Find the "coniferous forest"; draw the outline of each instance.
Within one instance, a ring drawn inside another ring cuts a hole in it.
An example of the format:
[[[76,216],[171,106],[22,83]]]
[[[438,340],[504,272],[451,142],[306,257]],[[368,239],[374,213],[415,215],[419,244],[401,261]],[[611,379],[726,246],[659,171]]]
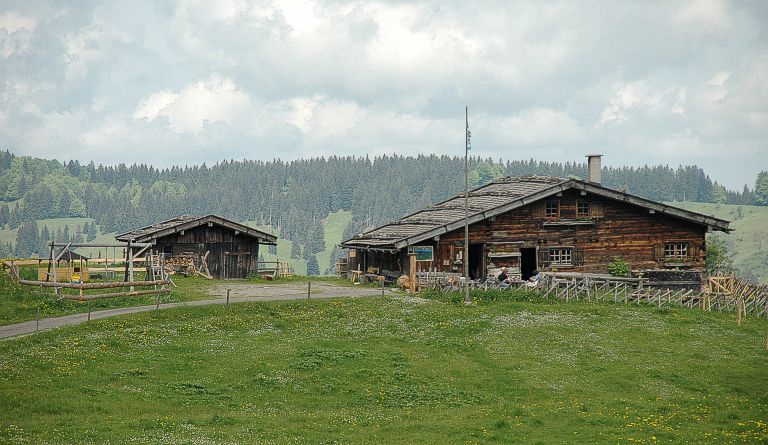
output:
[[[354,216],[345,236],[385,222],[456,194],[463,190],[464,159],[460,157],[436,156],[331,157],[289,161],[223,161],[210,166],[200,165],[158,169],[145,164],[108,166],[23,157],[0,151],[0,227],[20,228],[16,246],[0,246],[5,255],[29,256],[35,253],[47,254],[44,247],[48,240],[89,240],[95,236],[96,224],[104,232],[122,232],[184,214],[198,215],[215,214],[238,221],[254,221],[260,225],[271,227],[273,232],[305,247],[306,252],[322,250],[322,221],[330,212],[348,210]],[[690,201],[764,205],[768,203],[768,175],[764,172],[758,176],[754,189],[727,190],[695,166],[657,166],[603,168],[603,184],[657,201]],[[469,162],[471,188],[503,176],[540,175],[586,177],[586,164],[482,159],[472,157]],[[79,227],[71,233],[53,233],[35,223],[41,218],[82,217],[93,218],[94,224]]]

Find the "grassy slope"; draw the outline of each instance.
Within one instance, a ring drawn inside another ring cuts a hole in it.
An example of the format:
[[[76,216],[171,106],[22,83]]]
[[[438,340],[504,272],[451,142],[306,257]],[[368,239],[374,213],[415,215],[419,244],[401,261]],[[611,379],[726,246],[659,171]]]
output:
[[[0,343],[0,443],[29,443],[307,443],[765,443],[768,439],[768,354],[764,349],[766,321],[751,319],[738,328],[731,315],[685,310],[659,311],[655,309],[605,305],[496,302],[467,308],[462,305],[393,298],[369,298],[341,300],[281,302],[181,309],[109,319]]]
[[[351,212],[345,211],[338,211],[329,214],[323,222],[324,230],[325,250],[316,255],[321,274],[325,272],[329,265],[333,247],[339,243],[343,234],[352,218]],[[264,255],[265,261],[290,261],[296,273],[300,275],[306,275],[306,260],[302,259],[291,259],[290,255],[292,247],[292,241],[279,238],[277,248],[277,255],[270,254],[266,248],[260,249],[260,253]],[[255,221],[246,221],[242,224],[272,233],[275,232],[268,227],[256,225]]]
[[[676,206],[731,221],[731,226],[735,231],[729,235],[725,236],[731,250],[734,254],[734,263],[738,269],[749,270],[756,274],[762,283],[768,283],[768,207],[760,206],[736,205],[720,205],[709,203],[700,203],[687,202],[683,203],[670,203]]]

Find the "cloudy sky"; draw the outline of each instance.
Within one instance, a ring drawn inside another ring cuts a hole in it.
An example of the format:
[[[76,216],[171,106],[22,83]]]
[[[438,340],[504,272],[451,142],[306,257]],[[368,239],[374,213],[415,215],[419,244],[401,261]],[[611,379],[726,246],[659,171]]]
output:
[[[601,152],[607,165],[699,164],[715,179],[734,189],[753,182],[758,172],[768,168],[768,1],[553,2],[433,1],[346,2],[329,0],[265,1],[236,0],[82,1],[3,0],[0,4],[0,148],[19,154],[96,163],[145,162],[163,166],[233,159],[292,159],[315,156],[437,153],[463,156],[464,105],[469,105],[474,154],[492,158],[583,161],[586,153]]]

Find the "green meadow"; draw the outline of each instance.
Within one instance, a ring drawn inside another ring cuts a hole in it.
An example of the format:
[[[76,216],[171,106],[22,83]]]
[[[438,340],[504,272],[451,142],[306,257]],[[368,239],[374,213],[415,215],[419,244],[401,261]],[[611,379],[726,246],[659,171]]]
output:
[[[768,443],[768,353],[765,346],[768,322],[751,318],[738,327],[733,314],[606,304],[545,302],[533,295],[509,292],[507,298],[479,301],[468,307],[445,298],[387,297],[257,303],[174,309],[101,320],[0,342],[0,443],[283,444],[449,443],[751,444]]]

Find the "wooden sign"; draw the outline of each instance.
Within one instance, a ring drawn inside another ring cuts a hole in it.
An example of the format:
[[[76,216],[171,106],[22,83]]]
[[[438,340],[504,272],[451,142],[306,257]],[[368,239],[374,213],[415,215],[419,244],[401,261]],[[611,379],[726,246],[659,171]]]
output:
[[[430,262],[434,260],[433,246],[410,246],[408,250],[410,254],[415,255],[416,261],[425,262]]]

